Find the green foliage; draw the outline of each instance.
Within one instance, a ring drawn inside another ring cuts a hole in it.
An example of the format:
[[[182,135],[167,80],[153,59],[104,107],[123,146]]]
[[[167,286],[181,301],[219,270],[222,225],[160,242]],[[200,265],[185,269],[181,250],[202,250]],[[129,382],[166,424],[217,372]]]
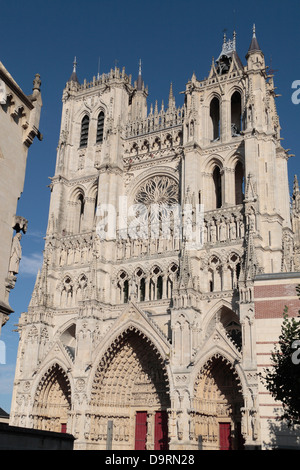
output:
[[[281,402],[283,406],[283,412],[281,419],[286,421],[289,427],[300,424],[300,322],[297,318],[288,318],[288,308],[285,307],[283,315],[283,322],[279,341],[271,355],[272,368],[265,369],[265,376],[262,376],[266,387],[271,394],[276,400]],[[299,296],[300,291],[298,286],[297,292]],[[299,344],[294,342],[299,340]]]

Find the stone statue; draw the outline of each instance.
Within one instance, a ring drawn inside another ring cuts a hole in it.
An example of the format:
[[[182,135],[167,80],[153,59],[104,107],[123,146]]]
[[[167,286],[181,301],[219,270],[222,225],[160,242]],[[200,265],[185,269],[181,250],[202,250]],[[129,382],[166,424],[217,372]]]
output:
[[[9,273],[14,274],[12,275],[18,274],[19,270],[19,266],[22,255],[22,251],[20,241],[22,236],[20,232],[15,235],[13,239],[11,252],[9,268]]]

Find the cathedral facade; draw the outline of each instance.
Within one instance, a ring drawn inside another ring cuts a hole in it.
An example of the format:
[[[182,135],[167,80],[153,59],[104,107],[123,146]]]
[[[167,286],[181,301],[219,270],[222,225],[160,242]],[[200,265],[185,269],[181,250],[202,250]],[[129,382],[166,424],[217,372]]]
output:
[[[11,415],[12,425],[70,433],[75,435],[75,449],[119,449],[177,450],[261,448],[270,439],[267,422],[276,418],[270,396],[262,387],[258,374],[264,355],[269,353],[279,331],[281,318],[257,307],[255,294],[266,302],[273,298],[270,286],[289,285],[291,305],[297,308],[293,290],[298,280],[295,252],[295,230],[291,216],[287,166],[288,154],[282,147],[273,78],[268,71],[254,31],[244,66],[236,51],[236,36],[231,40],[224,39],[220,56],[213,63],[208,77],[199,81],[194,74],[186,85],[183,107],[177,107],[171,86],[167,106],[146,108],[148,91],[143,82],[141,67],[136,81],[118,68],[80,85],[76,72],[76,64],[63,92],[62,115],[55,174],[51,180],[51,196],[43,265],[38,275],[28,311],[21,315],[19,324],[20,340]],[[261,407],[269,405],[267,414]]]

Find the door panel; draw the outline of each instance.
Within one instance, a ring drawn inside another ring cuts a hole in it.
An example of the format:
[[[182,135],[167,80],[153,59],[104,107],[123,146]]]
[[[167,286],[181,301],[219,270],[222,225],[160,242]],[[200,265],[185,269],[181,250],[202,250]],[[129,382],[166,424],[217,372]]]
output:
[[[155,443],[154,450],[168,450],[168,419],[167,412],[165,411],[158,411],[155,415]]]
[[[142,411],[136,413],[136,417],[135,438],[135,450],[146,450],[147,428],[147,412]]]
[[[231,450],[231,427],[230,423],[219,423],[219,432],[220,446],[220,450]]]

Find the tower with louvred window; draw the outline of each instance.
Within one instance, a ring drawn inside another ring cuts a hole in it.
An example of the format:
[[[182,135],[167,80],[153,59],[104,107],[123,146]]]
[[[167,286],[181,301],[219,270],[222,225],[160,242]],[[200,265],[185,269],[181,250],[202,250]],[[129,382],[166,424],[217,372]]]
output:
[[[193,75],[186,85],[183,105],[177,107],[171,84],[167,106],[147,108],[148,91],[143,82],[141,64],[136,82],[118,67],[82,85],[77,78],[76,65],[63,93],[62,117],[55,173],[51,182],[51,197],[43,266],[38,275],[28,311],[21,316],[19,325],[20,339],[11,421],[15,425],[58,431],[66,431],[74,435],[76,449],[106,449],[109,441],[113,450],[224,449],[259,448],[272,439],[267,420],[275,418],[271,398],[262,387],[257,375],[267,354],[264,344],[273,344],[280,327],[280,315],[266,315],[260,300],[269,301],[271,297],[264,289],[270,285],[295,287],[294,236],[290,212],[287,166],[288,154],[281,146],[280,127],[276,109],[274,79],[269,74],[254,31],[244,65],[237,53],[235,32],[231,41],[225,37],[219,57],[212,63],[209,76],[201,81]]]

